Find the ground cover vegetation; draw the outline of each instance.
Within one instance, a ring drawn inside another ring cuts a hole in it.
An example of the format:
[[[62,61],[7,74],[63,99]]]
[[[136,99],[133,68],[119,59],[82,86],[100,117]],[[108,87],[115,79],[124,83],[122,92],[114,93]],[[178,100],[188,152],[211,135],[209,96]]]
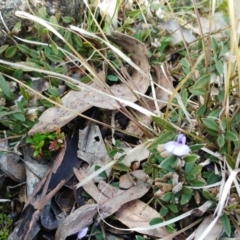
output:
[[[0,138],[1,192],[0,239],[73,239],[111,239],[116,236],[120,239],[236,239],[240,236],[240,207],[239,166],[240,160],[239,129],[240,116],[239,105],[239,34],[239,7],[234,6],[239,1],[211,1],[131,0],[125,1],[85,1],[81,22],[77,24],[71,16],[51,15],[41,6],[30,7],[29,12],[16,11],[16,15],[19,19],[14,28],[5,32],[10,40],[0,47]],[[30,21],[28,28],[23,27],[22,19]]]

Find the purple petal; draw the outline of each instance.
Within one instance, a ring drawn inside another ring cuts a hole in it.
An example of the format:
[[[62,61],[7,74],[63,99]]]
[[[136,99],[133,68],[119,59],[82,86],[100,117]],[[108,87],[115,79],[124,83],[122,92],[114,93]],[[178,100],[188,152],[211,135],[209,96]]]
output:
[[[185,145],[186,141],[186,136],[183,134],[179,134],[177,138],[177,143]]]
[[[88,231],[88,227],[87,227],[85,228],[84,228],[78,232],[77,239],[81,239],[81,238],[85,237]]]
[[[178,144],[178,143],[174,141],[170,141],[164,144],[164,149],[169,152],[172,153],[173,153],[174,150]]]
[[[174,149],[172,152],[172,154],[173,154],[180,157],[186,155],[190,152],[190,148],[186,145],[182,144],[178,144]]]

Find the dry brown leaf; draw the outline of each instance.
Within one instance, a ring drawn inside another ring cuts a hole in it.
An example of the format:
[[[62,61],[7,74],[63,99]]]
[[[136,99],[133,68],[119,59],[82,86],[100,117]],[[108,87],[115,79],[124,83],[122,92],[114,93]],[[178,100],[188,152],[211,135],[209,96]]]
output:
[[[87,183],[83,185],[84,190],[97,202],[101,204],[102,203],[109,199],[108,198],[101,194],[93,181],[88,181]],[[84,178],[86,178],[88,175],[85,170],[80,168],[78,171],[78,169],[74,169],[74,173],[80,183]]]
[[[131,228],[144,227],[149,226],[149,221],[156,217],[159,217],[159,213],[155,210],[143,202],[139,200],[134,200],[125,204],[116,212],[114,216],[125,225]],[[146,230],[138,230],[138,232],[152,236],[159,237],[169,236],[168,232],[161,228],[156,228],[158,229]],[[106,183],[102,182],[97,186],[100,190],[100,191],[104,190],[103,194],[108,197],[117,194],[118,190],[114,187],[110,185],[106,186]]]
[[[25,165],[26,172],[27,196],[30,196],[33,192],[36,186],[43,177],[47,171],[48,169],[48,165],[39,164],[37,161],[31,158],[33,151],[33,149],[29,147],[24,147],[23,150],[24,159],[23,161]]]
[[[5,153],[1,156],[0,161],[0,166],[2,171],[9,177],[15,181],[20,182],[24,182],[26,177],[24,164],[23,163],[19,161],[19,156],[13,153]]]
[[[33,134],[37,132],[51,132],[64,125],[77,116],[76,112],[81,113],[93,106],[100,107],[106,109],[117,109],[122,106],[114,99],[103,95],[93,90],[91,91],[82,88],[81,91],[69,91],[62,99],[62,105],[74,111],[74,113],[62,108],[53,107],[48,109],[40,116],[39,121],[29,132],[29,134]],[[124,34],[118,33],[117,32],[112,34],[112,36],[108,38],[123,49],[126,53],[131,55],[132,60],[145,74],[140,73],[134,69],[130,79],[125,83],[114,85],[110,87],[101,87],[97,80],[96,80],[91,83],[91,87],[113,95],[117,97],[134,103],[137,99],[136,95],[132,91],[132,89],[139,91],[137,92],[145,93],[149,85],[149,81],[148,77],[150,73],[150,67],[148,62],[147,49],[141,42]],[[103,72],[100,72],[98,76],[104,83],[105,77]]]
[[[82,229],[86,227],[91,224],[93,218],[97,211],[97,204],[92,204],[90,205],[85,205],[81,207],[76,210],[66,218],[63,222],[58,228],[55,235],[55,239],[58,240],[64,240],[69,236],[78,232]]]
[[[137,181],[136,185],[123,192],[124,193],[117,194],[105,202],[100,206],[101,217],[105,218],[112,215],[114,213],[121,208],[122,205],[133,200],[141,198],[142,196],[146,194],[149,189],[151,185],[145,182],[139,181]]]
[[[120,188],[127,189],[131,187],[135,184],[136,179],[145,182],[149,182],[147,183],[152,184],[153,182],[153,180],[146,174],[144,170],[137,170],[130,173],[125,174],[121,176],[120,175],[119,184]]]
[[[141,144],[139,145],[138,145],[132,149],[130,148],[124,148],[126,155],[123,160],[122,163],[126,165],[127,166],[131,166],[132,162],[139,162],[146,159],[149,155],[149,151],[146,144]]]
[[[89,182],[83,185],[84,190],[90,195],[98,202],[100,206],[101,216],[103,218],[113,214],[115,210],[119,210],[114,214],[117,216],[118,220],[130,228],[139,227],[143,227],[148,226],[151,219],[155,217],[159,217],[159,213],[150,207],[146,204],[139,200],[132,200],[139,198],[144,195],[149,188],[151,184],[142,182],[140,185],[138,181],[138,186],[133,187],[126,191],[121,190],[111,186],[102,181],[98,185],[99,191],[93,181],[89,181]],[[161,229],[154,229],[152,230],[148,230],[138,231],[141,233],[157,237],[161,237],[169,235],[165,230]],[[79,181],[81,181],[88,176],[83,169],[79,170],[75,169],[74,172]],[[136,191],[141,191],[137,194]]]
[[[93,183],[87,182],[89,183],[83,185],[84,190],[88,192],[88,194],[92,194],[91,196],[98,202],[102,203],[99,208],[101,215],[102,218],[105,218],[111,215],[119,209],[125,203],[139,198],[146,194],[149,189],[151,185],[147,182],[140,181],[136,181],[136,185],[135,185],[127,190],[123,191],[121,190],[117,192],[114,196],[110,197],[108,196],[109,200],[103,201],[102,196],[99,196],[99,191],[93,185]],[[79,181],[83,180],[87,175],[83,170],[80,170],[78,174],[76,168],[75,170],[75,174]],[[90,187],[89,191],[88,187]],[[102,180],[100,183],[101,184]]]
[[[91,126],[87,126],[84,130],[79,130],[79,140],[78,145],[79,151],[76,153],[78,153],[78,157],[83,160],[89,164],[88,168],[86,169],[87,173],[91,174],[91,173],[95,172],[95,168],[96,166],[103,167],[105,164],[111,160],[109,156],[108,155],[101,132],[98,126],[94,125],[89,125]],[[94,182],[98,182],[103,179],[103,178],[99,176],[94,178]],[[110,168],[106,170],[104,171],[109,175],[111,170]],[[90,132],[89,130],[90,127]]]

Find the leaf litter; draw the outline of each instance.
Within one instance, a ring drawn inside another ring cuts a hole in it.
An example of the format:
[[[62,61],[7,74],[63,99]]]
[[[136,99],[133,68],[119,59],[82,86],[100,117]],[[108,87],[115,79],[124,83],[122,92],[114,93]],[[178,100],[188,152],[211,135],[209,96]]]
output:
[[[174,191],[175,186],[174,179],[168,179],[163,183],[152,174],[159,166],[156,162],[152,162],[152,154],[151,141],[147,144],[138,140],[138,145],[126,144],[113,158],[109,156],[109,142],[102,137],[102,128],[91,124],[80,129],[77,125],[73,135],[70,140],[65,139],[64,144],[52,163],[43,165],[31,157],[26,146],[22,150],[25,159],[18,158],[17,154],[12,154],[17,158],[12,161],[10,154],[4,154],[1,158],[1,168],[5,174],[16,181],[23,183],[26,176],[27,188],[22,188],[19,202],[25,202],[20,221],[8,239],[33,239],[38,235],[42,226],[49,231],[56,231],[55,239],[65,239],[69,236],[75,234],[82,238],[87,235],[90,225],[95,231],[93,222],[103,223],[117,230],[123,230],[123,227],[115,227],[110,216],[122,223],[128,231],[135,231],[148,236],[166,239],[177,235],[171,234],[171,224],[164,228],[164,223],[156,226],[148,226],[152,219],[161,217],[163,213],[156,210],[148,204],[140,200],[150,192],[156,193],[161,189],[162,195],[157,199],[162,202],[174,195],[175,199],[170,201],[177,203],[190,200],[178,197],[186,190],[191,195],[194,191],[194,196],[197,206],[202,202],[202,198],[196,190],[202,187],[186,186],[185,181],[189,181],[181,175],[184,165],[191,171],[192,163],[183,163],[182,158],[174,162],[173,158],[165,159],[163,164],[162,180],[167,174],[163,171],[177,170],[177,181],[180,187]],[[117,45],[125,54],[124,60],[130,65],[119,68],[119,74],[120,84],[106,85],[106,79],[111,80],[106,74],[105,64],[95,69],[93,66],[93,72],[97,72],[93,78],[91,83],[87,85],[79,84],[80,91],[71,90],[61,98],[62,107],[58,106],[47,109],[42,115],[39,122],[29,132],[29,134],[52,131],[67,125],[71,126],[70,121],[93,107],[112,110],[123,111],[125,106],[131,106],[135,101],[135,110],[130,111],[136,119],[130,118],[129,123],[124,131],[135,136],[143,137],[158,135],[153,131],[162,131],[168,137],[162,125],[166,120],[154,117],[154,125],[149,114],[141,113],[141,105],[155,115],[162,116],[161,110],[168,104],[167,109],[174,116],[164,116],[167,120],[175,118],[173,122],[177,125],[181,123],[181,119],[176,117],[175,113],[185,117],[183,125],[177,129],[184,132],[190,131],[186,125],[185,121],[191,122],[195,115],[190,115],[187,111],[187,101],[193,102],[184,91],[177,93],[174,88],[172,78],[168,72],[167,66],[151,65],[151,71],[148,60],[149,49],[139,41],[132,37],[116,32],[106,38],[102,38],[77,27],[71,26],[73,30],[78,32],[91,42],[106,58],[104,46],[114,49],[112,43]],[[228,215],[222,215],[224,204],[227,210],[227,195],[234,178],[231,175],[227,190],[218,194],[225,199],[220,201],[216,209],[215,220],[211,222],[214,216],[208,214],[213,202],[209,201],[206,207],[204,205],[189,211],[189,205],[185,204],[184,214],[177,217],[175,221],[180,220],[179,226],[183,226],[182,230],[190,228],[184,226],[184,222],[203,215],[207,216],[190,236],[195,239],[208,239],[202,237],[202,232],[208,231],[210,238],[219,239],[224,229],[225,233],[230,234]],[[214,20],[211,28],[212,20],[203,17],[199,18],[200,26],[189,27],[186,23],[187,28],[180,26],[176,20],[167,20],[165,26],[173,38],[171,44],[181,43],[182,39],[190,45],[196,40],[196,36],[189,29],[200,36],[209,34],[213,31],[219,31],[215,38],[225,38],[222,29],[228,27],[221,14],[214,19],[221,18],[220,25]],[[107,13],[107,21],[114,17],[114,28],[117,27],[117,15],[113,10],[113,5],[109,12],[105,9],[101,9],[102,18]],[[179,205],[169,204],[163,204],[162,210],[167,208],[173,213],[180,213]],[[147,18],[152,17],[155,9],[151,9],[147,1],[139,3],[147,9]],[[140,163],[146,160],[153,165],[145,168],[152,178],[142,170],[138,170]],[[66,76],[77,77],[83,73],[74,67],[67,72]],[[81,194],[88,194],[89,201],[85,204],[78,199]],[[205,182],[199,174],[187,177],[195,178],[191,181]],[[112,185],[108,182],[110,175],[119,180]],[[159,8],[156,12],[159,18],[163,19],[164,12]],[[118,143],[114,138],[113,129],[111,146],[117,147]],[[155,47],[162,47],[155,38],[151,43]],[[172,93],[176,97],[173,102],[169,103],[169,97]],[[159,137],[153,141],[161,144],[165,141]],[[16,169],[21,170],[23,177],[17,177]],[[129,1],[128,9],[133,10],[133,2]],[[10,94],[8,87],[4,86],[8,98]],[[165,223],[175,224],[170,217]],[[225,135],[237,140],[233,133]],[[68,202],[67,198],[75,199],[76,203]],[[152,23],[146,24],[145,28],[154,27]],[[216,186],[207,183],[206,189]],[[219,93],[222,86],[218,86],[215,91]],[[234,164],[232,158],[229,164],[232,168]],[[206,193],[207,197],[212,198],[211,193]],[[216,231],[209,232],[214,225]],[[219,170],[215,170],[216,175],[220,175]],[[194,74],[198,77],[199,68]],[[149,86],[152,95],[148,96]],[[236,179],[234,183],[239,191]],[[187,236],[187,232],[178,237]],[[133,60],[134,66],[128,63]],[[221,72],[221,64],[217,71]],[[194,165],[194,171],[199,171]],[[234,177],[238,171],[233,171]],[[226,186],[222,181],[221,187]],[[160,4],[157,0],[153,4]],[[64,86],[61,94],[66,90]],[[211,84],[211,89],[216,88]],[[161,128],[156,128],[155,123]],[[17,207],[18,201],[14,200]],[[222,223],[218,220],[221,217]],[[105,237],[104,229],[102,231]]]

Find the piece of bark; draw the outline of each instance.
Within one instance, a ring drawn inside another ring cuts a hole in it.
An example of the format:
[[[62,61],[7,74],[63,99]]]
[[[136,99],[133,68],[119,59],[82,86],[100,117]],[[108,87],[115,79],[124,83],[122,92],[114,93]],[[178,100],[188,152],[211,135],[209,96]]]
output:
[[[73,174],[73,167],[80,167],[81,161],[77,157],[78,135],[78,124],[70,141],[66,142],[64,147],[60,150],[58,155],[54,161],[52,167],[48,171],[43,178],[36,187],[33,193],[27,200],[23,211],[21,215],[22,222],[19,227],[18,234],[21,240],[32,240],[32,231],[37,227],[39,218],[42,210],[55,194],[63,187],[66,182]]]

